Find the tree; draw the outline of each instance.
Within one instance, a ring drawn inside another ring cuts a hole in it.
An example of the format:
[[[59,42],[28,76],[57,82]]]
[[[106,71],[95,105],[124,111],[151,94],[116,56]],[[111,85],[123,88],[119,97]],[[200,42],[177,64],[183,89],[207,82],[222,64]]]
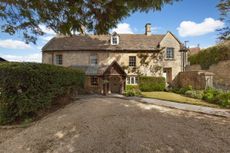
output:
[[[89,31],[98,34],[108,34],[109,29],[113,28],[123,19],[135,12],[138,11],[144,12],[160,10],[166,4],[172,4],[173,2],[179,0],[0,0],[0,23],[1,31],[13,35],[17,32],[22,32],[24,38],[27,43],[32,42],[36,44],[37,36],[44,35],[44,33],[38,25],[44,25],[57,33],[68,35],[72,35],[71,31],[77,31],[82,32],[84,27]]]
[[[221,17],[220,19],[223,21],[225,21],[226,25],[224,28],[218,30],[219,32],[219,40],[230,40],[230,25],[229,27],[230,23],[230,0],[220,0],[220,2],[217,6],[218,10],[219,9]]]

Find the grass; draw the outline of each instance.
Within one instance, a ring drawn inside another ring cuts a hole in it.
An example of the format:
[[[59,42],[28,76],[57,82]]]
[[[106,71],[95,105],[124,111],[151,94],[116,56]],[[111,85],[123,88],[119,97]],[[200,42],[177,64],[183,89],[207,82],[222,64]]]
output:
[[[197,105],[206,106],[210,107],[219,108],[219,106],[214,104],[211,104],[202,100],[186,97],[182,95],[170,92],[142,92],[142,95],[147,98],[151,98],[156,99],[165,100],[173,102],[183,103]]]

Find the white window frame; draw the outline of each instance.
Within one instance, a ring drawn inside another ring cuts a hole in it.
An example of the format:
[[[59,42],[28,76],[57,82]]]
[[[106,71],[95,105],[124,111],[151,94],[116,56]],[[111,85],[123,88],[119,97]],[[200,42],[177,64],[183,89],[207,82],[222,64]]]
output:
[[[90,55],[90,60],[89,58],[90,62],[90,65],[97,65],[98,64],[98,60],[97,55]]]
[[[115,35],[116,36],[111,36],[111,45],[118,45],[119,43],[119,36]],[[116,44],[114,41],[116,38]]]
[[[126,84],[129,85],[137,85],[138,83],[138,76],[127,76],[126,80]]]
[[[136,56],[129,56],[129,66],[132,67],[136,67],[136,62],[137,64],[136,59],[137,60]],[[132,58],[136,60],[134,61],[131,61]]]
[[[167,48],[166,49],[166,59],[174,59],[175,55],[175,52],[173,47],[169,47]],[[172,52],[169,52],[170,51]]]

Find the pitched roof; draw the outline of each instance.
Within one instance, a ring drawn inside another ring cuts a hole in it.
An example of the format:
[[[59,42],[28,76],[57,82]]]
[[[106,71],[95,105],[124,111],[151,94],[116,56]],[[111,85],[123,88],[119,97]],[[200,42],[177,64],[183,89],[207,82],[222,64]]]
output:
[[[81,70],[85,72],[85,74],[91,76],[96,75],[101,76],[105,74],[103,73],[106,73],[110,68],[115,66],[119,67],[122,72],[122,74],[126,75],[125,71],[124,71],[116,61],[113,61],[111,64],[107,65],[73,65],[70,67],[75,68],[76,68]]]
[[[108,50],[115,51],[142,50],[157,50],[158,45],[164,37],[166,35],[155,35],[147,36],[143,34],[119,34],[119,44],[117,45],[111,45],[110,42],[111,35],[81,35],[71,36],[59,37],[55,37],[48,42],[42,49],[42,51],[75,51],[80,50],[78,51],[91,50]]]
[[[103,75],[103,74],[105,71],[109,66],[110,65],[99,65],[101,66],[97,65],[74,65],[70,67],[75,68],[82,70],[83,71],[84,71],[86,75]]]

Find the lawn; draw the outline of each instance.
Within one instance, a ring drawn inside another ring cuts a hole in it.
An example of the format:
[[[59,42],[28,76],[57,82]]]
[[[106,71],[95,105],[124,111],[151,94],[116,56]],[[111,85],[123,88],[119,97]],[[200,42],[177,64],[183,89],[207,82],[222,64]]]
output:
[[[151,98],[165,100],[175,102],[181,103],[185,103],[189,104],[205,106],[218,108],[219,106],[217,105],[208,103],[202,100],[186,97],[182,95],[170,92],[142,92],[142,95],[147,98]]]

